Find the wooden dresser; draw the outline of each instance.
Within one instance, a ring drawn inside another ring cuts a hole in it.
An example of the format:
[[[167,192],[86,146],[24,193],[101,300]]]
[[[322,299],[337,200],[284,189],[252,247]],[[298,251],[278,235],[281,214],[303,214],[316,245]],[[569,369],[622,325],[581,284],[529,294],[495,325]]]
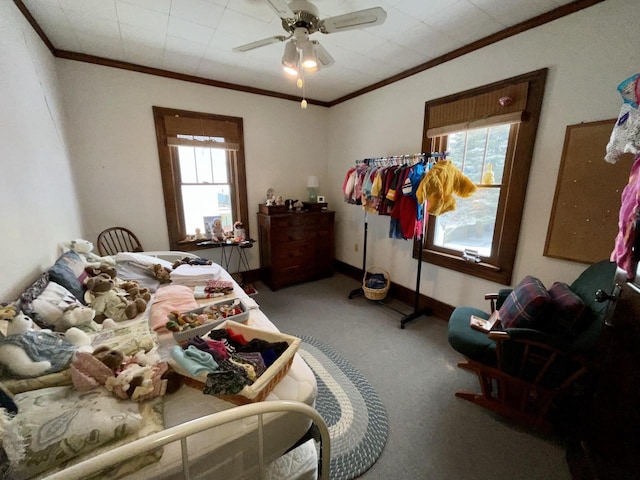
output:
[[[275,214],[258,213],[261,278],[263,282],[273,290],[289,285],[317,279],[333,275],[334,251],[334,225],[335,211],[310,212]]]

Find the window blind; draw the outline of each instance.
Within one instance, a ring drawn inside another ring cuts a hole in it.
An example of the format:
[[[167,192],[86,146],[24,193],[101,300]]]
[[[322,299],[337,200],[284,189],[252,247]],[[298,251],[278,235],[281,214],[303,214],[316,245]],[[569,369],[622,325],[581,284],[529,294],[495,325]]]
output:
[[[499,124],[516,123],[524,121],[528,90],[528,82],[522,82],[455,100],[451,101],[443,99],[442,103],[430,106],[426,134],[428,138],[432,138],[459,131],[475,128],[483,128]],[[507,102],[500,102],[504,98],[509,98]]]

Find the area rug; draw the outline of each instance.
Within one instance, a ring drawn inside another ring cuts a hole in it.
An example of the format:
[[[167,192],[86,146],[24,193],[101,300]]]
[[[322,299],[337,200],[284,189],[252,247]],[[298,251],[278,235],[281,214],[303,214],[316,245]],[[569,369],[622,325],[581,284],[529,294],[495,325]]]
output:
[[[388,426],[386,410],[377,393],[364,377],[342,357],[323,342],[308,336],[298,336],[302,341],[299,352],[315,374],[318,386],[318,396],[316,400],[316,408],[326,423],[330,433],[331,443],[330,480],[350,480],[356,478],[365,472],[377,461],[385,446],[388,433]]]

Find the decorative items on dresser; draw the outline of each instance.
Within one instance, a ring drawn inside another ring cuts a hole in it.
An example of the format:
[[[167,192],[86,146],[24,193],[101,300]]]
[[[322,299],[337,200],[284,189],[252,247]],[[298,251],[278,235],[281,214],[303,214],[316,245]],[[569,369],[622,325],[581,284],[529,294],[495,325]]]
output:
[[[280,213],[272,214],[262,213],[262,208],[258,215],[261,277],[263,282],[273,290],[289,285],[331,276],[333,275],[334,252],[334,225],[335,211],[319,211]]]

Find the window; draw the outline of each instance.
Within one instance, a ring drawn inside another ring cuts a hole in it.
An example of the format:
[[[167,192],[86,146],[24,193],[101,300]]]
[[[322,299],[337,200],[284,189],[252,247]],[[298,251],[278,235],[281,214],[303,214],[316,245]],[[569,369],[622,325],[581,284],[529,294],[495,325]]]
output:
[[[165,201],[167,224],[171,248],[177,250],[188,250],[197,248],[197,241],[190,240],[198,231],[209,238],[215,220],[220,220],[223,230],[232,231],[234,221],[242,219],[248,236],[246,181],[245,174],[243,139],[243,126],[241,118],[153,107]]]
[[[446,151],[450,160],[479,188],[470,198],[457,200],[456,210],[437,217],[429,215],[425,236],[423,258],[427,262],[505,284],[510,284],[519,235],[522,212],[547,70],[535,72],[425,103],[423,151]]]

